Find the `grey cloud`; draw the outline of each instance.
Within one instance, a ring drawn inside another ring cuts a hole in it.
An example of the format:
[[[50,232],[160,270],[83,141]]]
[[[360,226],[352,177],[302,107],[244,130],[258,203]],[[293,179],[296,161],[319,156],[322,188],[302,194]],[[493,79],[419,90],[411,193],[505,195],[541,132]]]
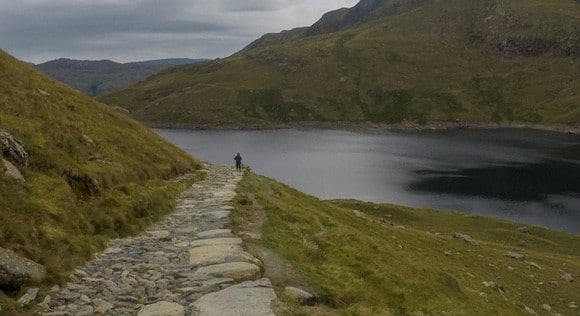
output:
[[[355,0],[331,1],[327,0],[272,0],[268,1],[248,0],[81,0],[34,0],[6,1],[0,0],[0,47],[22,59],[37,62],[60,57],[83,59],[112,59],[120,61],[129,61],[153,58],[178,57],[223,57],[233,53],[265,33],[311,24],[326,11],[340,7],[355,5]]]

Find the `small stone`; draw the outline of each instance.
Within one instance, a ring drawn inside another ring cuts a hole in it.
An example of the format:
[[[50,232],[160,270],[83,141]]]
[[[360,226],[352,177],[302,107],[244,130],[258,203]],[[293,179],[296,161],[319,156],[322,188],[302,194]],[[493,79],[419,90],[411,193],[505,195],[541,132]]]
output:
[[[523,233],[529,234],[530,232],[529,228],[526,226],[520,226],[522,227],[518,227],[517,230],[518,232]]]
[[[60,291],[60,287],[58,285],[54,285],[50,290],[50,292],[54,293]]]
[[[302,305],[311,305],[315,304],[317,300],[317,296],[314,295],[302,289],[294,287],[288,286],[285,289],[285,293],[297,301]]]
[[[78,308],[74,313],[75,316],[89,316],[94,314],[94,310],[92,306],[82,306]]]
[[[543,304],[542,307],[543,309],[549,312],[552,310],[551,306],[548,304]]]
[[[570,302],[569,307],[571,309],[577,309],[578,307],[576,303],[577,302]]]
[[[540,266],[534,262],[529,262],[529,265],[539,270],[542,270],[541,266]]]
[[[503,286],[496,283],[492,281],[483,281],[482,283],[487,287],[492,289],[497,290],[501,292],[504,292],[504,290]]]
[[[20,306],[24,306],[29,304],[31,302],[36,299],[39,289],[37,288],[30,288],[23,296],[19,298],[17,302]]]
[[[91,299],[87,296],[88,295],[82,294],[79,299],[81,301],[87,303],[91,303]]]
[[[139,316],[185,316],[185,308],[180,304],[163,301],[153,304],[144,306],[137,314]]]
[[[488,297],[486,293],[482,292],[479,293],[481,294],[479,294],[482,299],[486,302],[488,302]]]
[[[574,281],[574,276],[573,278],[572,274],[568,273],[565,273],[561,276],[565,281],[572,282]]]
[[[534,310],[527,306],[524,307],[524,308],[527,313],[533,315],[537,315],[537,314]]]
[[[445,256],[452,256],[452,252],[450,251],[446,251],[444,252]]]
[[[506,256],[513,259],[520,260],[524,258],[526,256],[515,252],[509,251],[505,253]]]
[[[166,257],[157,256],[159,257],[155,257],[150,260],[149,263],[154,264],[162,265],[166,265],[170,263],[170,259]]]
[[[170,283],[168,279],[161,279],[156,281],[156,286],[160,289],[167,289]]]
[[[109,310],[113,309],[114,305],[104,300],[97,298],[92,301],[94,306],[94,311],[95,313],[106,314]]]

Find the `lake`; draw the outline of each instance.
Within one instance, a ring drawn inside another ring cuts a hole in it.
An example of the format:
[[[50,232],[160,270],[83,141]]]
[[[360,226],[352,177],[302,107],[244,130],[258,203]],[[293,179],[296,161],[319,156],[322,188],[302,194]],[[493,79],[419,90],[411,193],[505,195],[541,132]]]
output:
[[[426,207],[444,210],[454,210],[512,220],[580,234],[580,136],[525,129],[408,131],[388,131],[376,129],[348,130],[314,129],[254,130],[178,130],[156,129],[157,133],[202,160],[217,164],[233,164],[233,156],[240,151],[244,162],[257,173],[271,177],[309,194],[325,199],[338,198],[351,198],[374,202],[384,202],[419,207]]]

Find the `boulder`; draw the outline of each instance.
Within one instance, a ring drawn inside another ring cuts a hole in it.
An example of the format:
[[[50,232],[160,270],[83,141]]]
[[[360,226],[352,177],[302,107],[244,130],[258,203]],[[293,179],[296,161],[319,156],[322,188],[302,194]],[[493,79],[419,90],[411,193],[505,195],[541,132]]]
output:
[[[19,287],[22,283],[30,281],[35,282],[40,282],[46,277],[46,271],[43,266],[25,258],[19,256],[14,252],[8,249],[0,248],[0,288],[5,287]]]
[[[318,298],[317,296],[310,293],[302,289],[294,287],[288,286],[285,289],[285,293],[297,301],[302,305],[314,305],[316,302]]]
[[[27,167],[29,163],[29,156],[27,152],[24,147],[23,143],[19,140],[15,138],[9,133],[3,130],[0,130],[0,155],[9,161],[17,165]]]

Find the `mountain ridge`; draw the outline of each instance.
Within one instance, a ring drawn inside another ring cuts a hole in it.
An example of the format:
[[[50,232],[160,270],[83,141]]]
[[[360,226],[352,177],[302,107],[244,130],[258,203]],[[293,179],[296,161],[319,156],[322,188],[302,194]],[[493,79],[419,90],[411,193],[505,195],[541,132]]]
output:
[[[267,126],[300,122],[406,123],[424,124],[430,122],[569,124],[578,125],[580,121],[579,57],[580,53],[580,4],[571,0],[527,0],[516,3],[493,0],[445,0],[441,1],[365,0],[350,9],[341,9],[326,14],[312,26],[264,35],[230,57],[164,71],[128,89],[100,97],[103,102],[127,108],[135,118],[154,125],[220,126],[260,125]]]
[[[164,69],[176,66],[190,64],[207,60],[205,59],[172,58],[122,63],[106,60],[78,60],[66,58],[57,59],[34,65],[35,68],[52,77],[91,96],[96,96],[105,93],[111,92],[142,80]]]

